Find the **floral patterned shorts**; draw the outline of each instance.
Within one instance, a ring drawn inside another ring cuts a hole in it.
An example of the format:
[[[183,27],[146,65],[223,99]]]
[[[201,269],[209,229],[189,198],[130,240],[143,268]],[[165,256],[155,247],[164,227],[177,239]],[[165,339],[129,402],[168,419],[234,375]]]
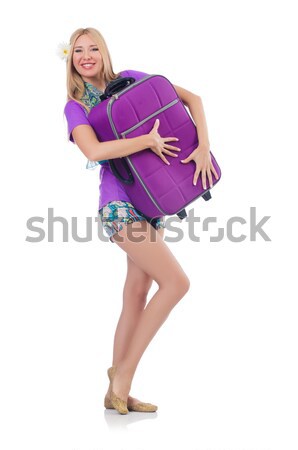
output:
[[[123,228],[121,224],[126,224],[131,223],[137,221],[147,220],[155,229],[161,228],[165,228],[165,217],[149,219],[149,218],[134,207],[130,202],[124,201],[113,201],[110,202],[98,211],[102,224],[104,229],[108,235],[111,242],[114,243],[112,236]]]

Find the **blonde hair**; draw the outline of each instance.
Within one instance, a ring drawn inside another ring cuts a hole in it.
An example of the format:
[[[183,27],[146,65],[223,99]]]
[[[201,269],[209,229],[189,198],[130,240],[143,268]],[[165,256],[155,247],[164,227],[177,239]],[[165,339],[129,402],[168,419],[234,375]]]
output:
[[[80,28],[73,32],[70,38],[70,49],[67,61],[67,100],[73,99],[82,105],[89,112],[89,108],[80,100],[84,93],[84,82],[80,74],[78,73],[73,64],[73,58],[74,46],[77,39],[84,34],[88,34],[96,44],[102,56],[103,66],[103,75],[105,83],[107,83],[117,78],[119,74],[114,73],[112,66],[112,63],[109,51],[103,36],[98,30],[88,27],[90,28]]]

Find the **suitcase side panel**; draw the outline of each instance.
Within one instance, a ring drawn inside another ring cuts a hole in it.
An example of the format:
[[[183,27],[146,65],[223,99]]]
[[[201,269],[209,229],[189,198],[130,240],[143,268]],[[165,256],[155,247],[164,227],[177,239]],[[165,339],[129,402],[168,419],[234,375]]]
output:
[[[153,215],[174,214],[195,200],[206,192],[202,185],[201,176],[194,187],[192,183],[195,167],[195,162],[183,165],[180,160],[186,158],[198,145],[198,138],[195,124],[173,87],[167,79],[161,76],[155,76],[146,81],[146,90],[140,83],[132,92],[127,92],[121,105],[121,98],[113,106],[113,120],[119,134],[130,138],[149,133],[153,127],[156,117],[160,119],[159,132],[161,136],[174,136],[179,138],[178,144],[173,141],[173,145],[180,147],[182,152],[177,152],[178,157],[167,156],[170,166],[166,165],[156,154],[149,149],[127,156],[127,161],[139,177],[143,190],[138,187],[126,185],[126,190],[139,209],[147,207],[148,191],[155,206],[143,212]],[[174,99],[178,99],[176,103],[159,114],[158,110]],[[222,174],[212,154],[213,163],[219,175]],[[127,133],[126,127],[131,128],[135,127],[132,132]],[[213,175],[213,186],[219,181]],[[124,109],[127,114],[125,120],[121,113]]]

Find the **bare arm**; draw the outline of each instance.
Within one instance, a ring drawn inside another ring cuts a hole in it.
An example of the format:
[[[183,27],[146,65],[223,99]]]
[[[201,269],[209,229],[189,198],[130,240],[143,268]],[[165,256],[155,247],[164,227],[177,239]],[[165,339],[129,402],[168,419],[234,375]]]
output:
[[[99,141],[92,127],[88,125],[80,125],[75,127],[72,133],[75,142],[83,153],[89,160],[94,161],[106,160],[126,156],[150,147],[154,145],[153,138],[148,134],[137,137],[118,140],[114,140],[103,142]]]
[[[93,129],[90,125],[78,125],[73,129],[72,134],[75,142],[87,158],[92,161],[108,160],[111,159],[126,156],[143,150],[149,148],[161,158],[165,163],[170,164],[165,157],[164,153],[171,156],[177,156],[172,150],[180,151],[180,149],[166,142],[177,141],[177,137],[161,137],[158,132],[159,122],[158,118],[149,134],[142,135],[134,138],[130,138],[100,142],[97,137]]]
[[[208,135],[206,119],[204,112],[203,105],[201,97],[181,87],[173,85],[178,95],[183,102],[189,109],[190,113],[193,118],[197,128],[199,143],[200,148],[206,148],[208,151],[210,146]]]
[[[203,189],[207,189],[206,177],[208,177],[210,187],[213,187],[212,172],[217,180],[219,177],[215,169],[211,160],[210,149],[210,145],[208,136],[207,125],[202,102],[201,97],[181,87],[173,85],[178,95],[184,104],[188,107],[192,117],[193,118],[197,128],[198,139],[199,143],[198,147],[186,158],[181,163],[188,163],[192,160],[195,161],[196,167],[193,180],[193,184],[196,185],[198,177],[201,174]]]

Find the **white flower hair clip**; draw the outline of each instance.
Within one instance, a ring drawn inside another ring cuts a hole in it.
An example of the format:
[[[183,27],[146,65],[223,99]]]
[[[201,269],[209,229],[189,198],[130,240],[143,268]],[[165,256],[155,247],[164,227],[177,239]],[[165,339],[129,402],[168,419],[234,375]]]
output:
[[[67,61],[68,56],[70,52],[70,44],[63,42],[64,43],[60,43],[57,49],[57,55],[63,60]]]

